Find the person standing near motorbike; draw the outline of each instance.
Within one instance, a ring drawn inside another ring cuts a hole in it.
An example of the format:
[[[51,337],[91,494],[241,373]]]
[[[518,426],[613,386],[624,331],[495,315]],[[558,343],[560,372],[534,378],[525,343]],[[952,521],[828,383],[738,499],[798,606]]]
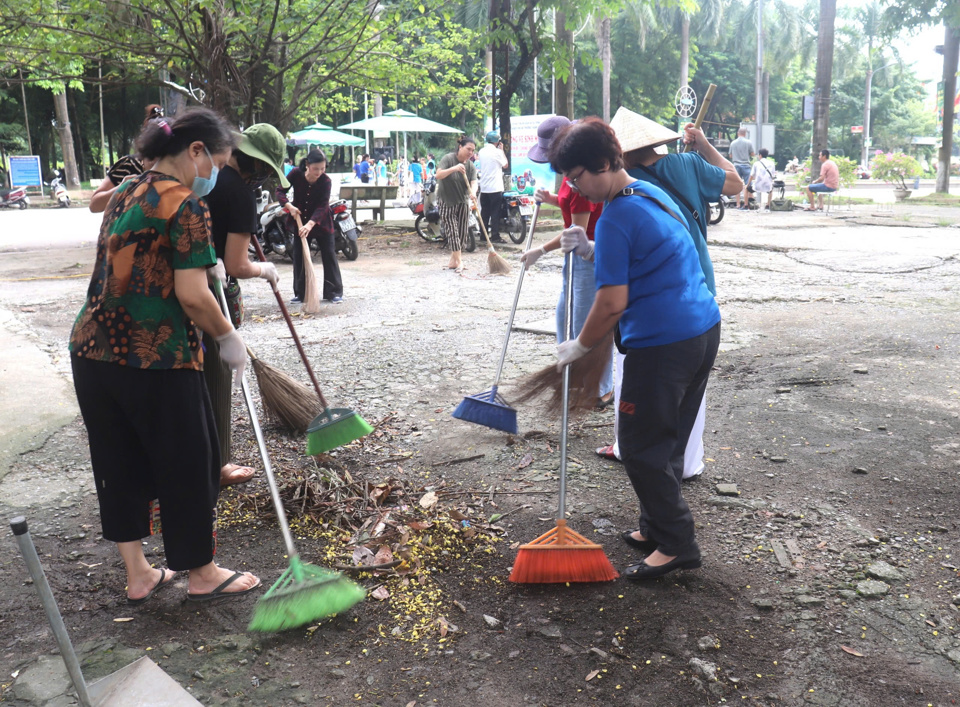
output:
[[[325,173],[327,162],[324,152],[313,148],[299,166],[288,174],[289,185],[277,187],[276,197],[290,215],[308,215],[309,219],[303,223],[298,235],[307,239],[314,238],[319,243],[324,273],[322,293],[322,298],[336,304],[343,303],[343,286],[335,247],[334,226],[330,208],[331,180]],[[294,297],[292,303],[302,303],[305,293],[305,275],[303,258],[312,257],[309,248],[304,254],[301,239],[295,238],[292,249]],[[287,193],[290,186],[295,190],[292,202],[288,199]]]
[[[257,230],[257,207],[255,194],[265,181],[275,176],[283,184],[287,183],[283,171],[283,161],[286,154],[284,138],[273,125],[256,123],[245,130],[227,162],[219,172],[215,187],[205,198],[210,213],[212,239],[217,259],[223,262],[222,285],[227,290],[227,279],[240,280],[263,277],[272,287],[279,281],[275,264],[251,262],[248,256],[249,245]],[[221,360],[219,344],[205,333],[203,343],[206,354],[204,374],[213,407],[220,447],[221,471],[220,486],[249,482],[255,473],[251,467],[238,465],[232,461],[231,396],[231,377],[229,367]]]
[[[500,134],[495,131],[491,131],[486,134],[486,144],[477,154],[476,163],[479,169],[480,201],[481,216],[492,242],[502,243],[504,239],[500,236],[501,210],[503,199],[503,170],[508,166],[508,160],[504,152]]]
[[[442,229],[447,235],[451,250],[451,257],[447,267],[460,274],[463,269],[462,254],[463,244],[469,228],[469,215],[470,201],[476,192],[477,184],[477,171],[471,159],[476,151],[475,141],[468,137],[462,137],[457,144],[457,150],[446,155],[440,161],[437,171],[439,207]]]

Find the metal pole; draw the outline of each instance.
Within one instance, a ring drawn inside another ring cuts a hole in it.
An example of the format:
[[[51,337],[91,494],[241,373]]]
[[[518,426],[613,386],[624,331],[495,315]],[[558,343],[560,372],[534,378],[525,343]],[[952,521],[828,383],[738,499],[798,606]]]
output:
[[[872,90],[872,80],[875,75],[881,71],[897,63],[898,62],[891,62],[880,68],[875,71],[871,70],[867,70],[867,76],[865,98],[864,123],[863,130],[861,166],[866,170],[869,159],[868,152],[870,145],[870,128],[871,112]]]
[[[757,0],[757,40],[756,85],[756,122],[757,126],[755,148],[758,153],[762,145],[763,96],[763,45],[762,22],[763,0]]]
[[[21,69],[19,71],[21,86],[22,96],[24,107],[24,115],[27,141],[28,145],[28,154],[32,155],[33,154],[29,123],[25,90],[25,85]]]
[[[93,703],[87,691],[80,665],[71,643],[61,616],[28,530],[27,523],[24,516],[11,519],[10,524],[32,579],[36,587],[62,657],[68,672],[76,690],[80,703],[84,707],[92,707]]]

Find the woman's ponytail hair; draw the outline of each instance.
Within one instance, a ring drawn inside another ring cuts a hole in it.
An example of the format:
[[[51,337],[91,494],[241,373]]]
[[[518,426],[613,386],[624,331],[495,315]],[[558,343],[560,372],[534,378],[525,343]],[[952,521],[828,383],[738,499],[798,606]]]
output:
[[[237,146],[237,137],[223,117],[211,110],[204,108],[194,108],[183,112],[174,118],[160,118],[148,121],[136,141],[137,152],[144,158],[154,159],[178,155],[192,143],[196,141],[201,141],[212,154],[222,152]]]

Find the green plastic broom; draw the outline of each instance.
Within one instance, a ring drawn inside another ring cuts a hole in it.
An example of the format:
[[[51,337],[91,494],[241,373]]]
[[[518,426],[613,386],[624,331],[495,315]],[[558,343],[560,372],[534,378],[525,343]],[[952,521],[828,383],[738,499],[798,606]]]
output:
[[[289,562],[288,568],[258,602],[248,627],[250,631],[273,632],[303,625],[344,611],[365,598],[365,590],[339,573],[302,562],[294,544],[271,465],[264,438],[245,373],[241,377],[241,387],[263,464],[274,507],[283,537]],[[227,311],[226,300],[218,280],[214,285],[223,309]]]

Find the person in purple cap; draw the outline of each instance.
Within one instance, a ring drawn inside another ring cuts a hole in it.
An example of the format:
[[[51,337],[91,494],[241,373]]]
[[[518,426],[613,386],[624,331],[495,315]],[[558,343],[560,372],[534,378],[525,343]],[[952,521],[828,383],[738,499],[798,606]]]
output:
[[[536,190],[536,200],[560,207],[565,229],[573,225],[582,227],[591,241],[594,237],[594,227],[602,212],[603,204],[592,203],[572,188],[564,177],[556,195],[543,188]],[[578,335],[594,301],[596,290],[593,265],[581,258],[573,258],[573,336]],[[537,130],[538,142],[528,151],[528,159],[538,163],[548,163],[550,146],[554,135],[572,122],[564,116],[554,116],[542,122]],[[612,357],[604,372],[598,392],[598,408],[605,408],[613,402]],[[529,268],[543,255],[550,251],[560,249],[560,234],[541,246],[524,252],[520,258],[525,267]],[[564,328],[566,291],[566,263],[563,272],[561,293],[556,309],[556,325],[557,339],[560,343],[567,338]]]

